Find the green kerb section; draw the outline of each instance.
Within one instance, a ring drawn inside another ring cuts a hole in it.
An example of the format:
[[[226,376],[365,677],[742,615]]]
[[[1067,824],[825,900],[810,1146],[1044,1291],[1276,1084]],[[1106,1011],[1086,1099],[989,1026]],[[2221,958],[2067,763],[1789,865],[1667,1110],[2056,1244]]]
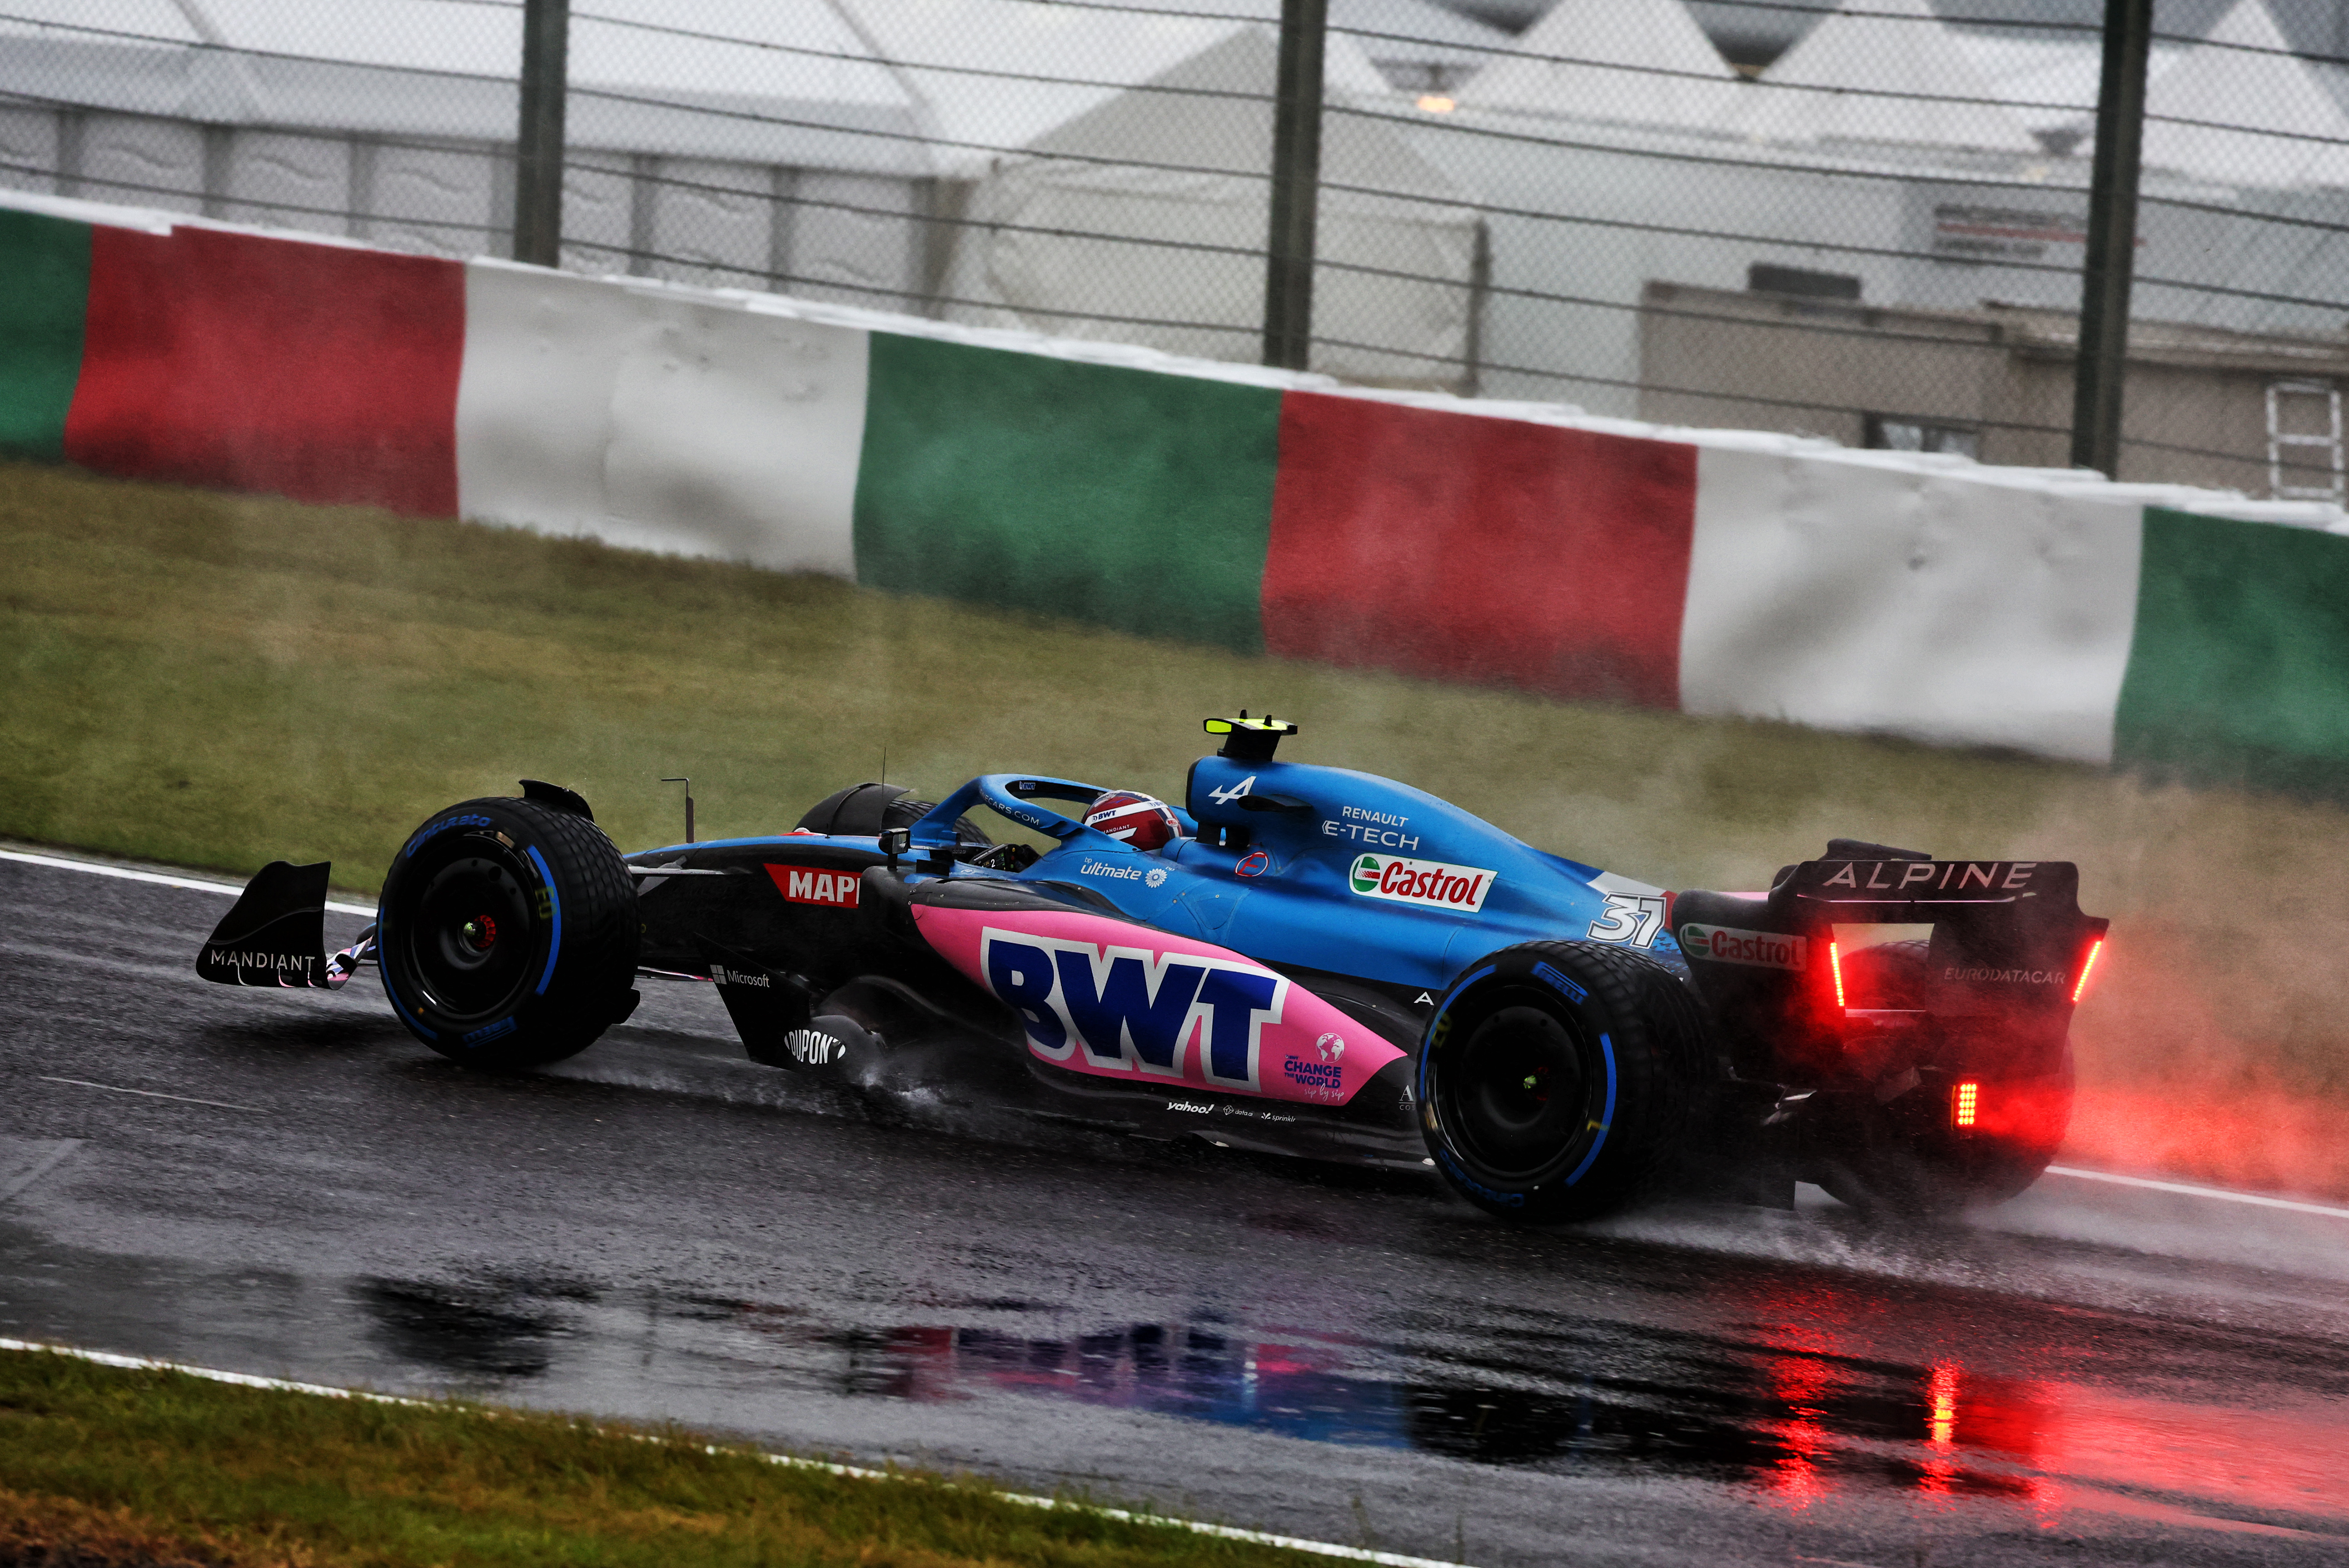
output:
[[[2349,538],[2296,527],[2222,520],[2148,507],[2135,632],[2117,711],[2116,761],[2157,767],[2195,779],[2305,788],[2333,795],[2349,787]]]
[[[24,212],[0,210],[0,452],[61,461],[67,417],[79,373],[90,265],[90,231],[88,225]]]
[[[872,335],[867,413],[854,509],[857,578],[864,585],[1094,622],[1135,634],[1217,644],[1248,653],[1262,649],[1259,602],[1278,455],[1279,394],[1276,389],[877,333]]]

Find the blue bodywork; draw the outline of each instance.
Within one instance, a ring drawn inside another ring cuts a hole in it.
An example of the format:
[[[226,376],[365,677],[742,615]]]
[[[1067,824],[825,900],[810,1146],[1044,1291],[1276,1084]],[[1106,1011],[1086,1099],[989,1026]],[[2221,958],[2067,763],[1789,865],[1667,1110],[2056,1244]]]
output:
[[[1430,794],[1370,774],[1297,763],[1241,761],[1216,753],[1194,765],[1183,814],[1189,836],[1155,853],[1136,850],[1040,803],[1090,804],[1102,786],[1024,774],[988,774],[961,786],[912,828],[915,863],[954,847],[956,819],[981,805],[1058,842],[1018,877],[1092,889],[1128,916],[1172,932],[1195,936],[1267,963],[1367,979],[1439,995],[1476,958],[1521,941],[1569,939],[1617,942],[1678,963],[1661,890],[1538,850]],[[1393,859],[1417,863],[1393,871],[1390,882],[1441,866],[1455,896],[1468,883],[1477,907],[1377,895],[1373,890]],[[1004,873],[956,866],[946,875],[1001,877]],[[1220,846],[1226,829],[1246,834],[1245,847]]]

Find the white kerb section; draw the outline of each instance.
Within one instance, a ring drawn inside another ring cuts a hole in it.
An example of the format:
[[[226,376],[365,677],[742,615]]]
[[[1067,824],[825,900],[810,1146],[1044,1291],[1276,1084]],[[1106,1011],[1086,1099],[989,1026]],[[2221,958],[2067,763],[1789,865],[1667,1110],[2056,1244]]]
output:
[[[788,312],[622,280],[585,278],[486,260],[468,264],[466,339],[457,411],[459,505],[462,516],[552,534],[592,536],[622,547],[745,562],[771,568],[854,576],[853,510],[865,412],[869,335],[864,328],[803,319]]]
[[[2142,501],[2095,496],[2083,487],[1961,472],[1932,473],[1871,459],[1707,446],[1700,451],[1694,537],[1680,653],[1682,711],[1782,720],[1831,730],[1889,732],[1940,743],[2010,746],[2056,757],[2106,763],[2112,758],[2116,706],[2133,632],[2142,543]]]

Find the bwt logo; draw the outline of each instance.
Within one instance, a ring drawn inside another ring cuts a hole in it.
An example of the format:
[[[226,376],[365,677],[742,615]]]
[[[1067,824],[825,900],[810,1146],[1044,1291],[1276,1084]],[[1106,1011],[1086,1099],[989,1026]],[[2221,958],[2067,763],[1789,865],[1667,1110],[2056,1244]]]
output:
[[[1086,1066],[1180,1077],[1194,1040],[1198,1042],[1199,1075],[1206,1083],[1257,1092],[1262,1030],[1280,1022],[1289,981],[1268,970],[1236,961],[1061,940],[988,929],[982,932],[981,965],[989,988],[1019,1014],[1034,1052],[1050,1060],[1067,1063],[1081,1047]]]

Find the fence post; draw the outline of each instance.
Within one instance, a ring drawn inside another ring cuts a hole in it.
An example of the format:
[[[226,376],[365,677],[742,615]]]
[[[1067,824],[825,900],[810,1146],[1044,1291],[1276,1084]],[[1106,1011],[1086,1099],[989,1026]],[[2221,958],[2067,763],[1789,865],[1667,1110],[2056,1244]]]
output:
[[[1262,359],[1267,366],[1307,369],[1310,346],[1327,0],[1282,0],[1277,76]]]
[[[2106,0],[2102,67],[2080,309],[2071,464],[2117,478],[2137,227],[2141,151],[2153,0]]]
[[[560,264],[567,56],[568,0],[524,0],[514,218],[514,260],[553,267]]]

